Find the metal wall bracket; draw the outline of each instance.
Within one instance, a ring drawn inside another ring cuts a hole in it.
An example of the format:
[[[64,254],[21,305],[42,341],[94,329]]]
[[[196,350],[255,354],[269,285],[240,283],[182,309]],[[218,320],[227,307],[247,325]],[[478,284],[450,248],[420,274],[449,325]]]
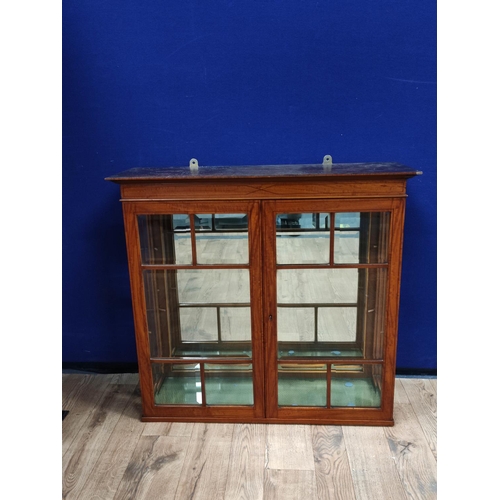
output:
[[[191,172],[198,172],[199,165],[198,164],[198,160],[194,158],[193,157],[190,161],[190,165],[189,165]]]
[[[330,155],[325,155],[323,159],[323,167],[328,170],[330,170],[333,164],[332,161],[332,156]]]

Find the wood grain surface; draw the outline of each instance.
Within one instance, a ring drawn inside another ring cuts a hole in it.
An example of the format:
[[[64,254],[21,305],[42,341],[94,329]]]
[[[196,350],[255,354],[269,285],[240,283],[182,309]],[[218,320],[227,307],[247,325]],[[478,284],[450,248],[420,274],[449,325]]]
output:
[[[140,421],[141,406],[137,374],[116,375],[66,374],[63,380],[63,402],[71,411],[63,422],[63,441],[62,498],[85,500],[138,499],[156,500],[217,499],[233,500],[306,499],[361,500],[365,499],[430,500],[436,498],[435,418],[435,379],[397,379],[395,395],[396,425],[392,427],[254,424],[212,424],[171,422],[145,423]],[[74,419],[71,425],[64,424],[70,418]]]
[[[194,427],[190,440],[185,461],[180,474],[179,485],[175,496],[175,500],[195,499],[204,500],[209,499],[224,499],[227,481],[234,428],[232,424],[202,424]]]
[[[131,460],[141,434],[143,425],[140,421],[141,405],[138,396],[138,387],[137,385],[112,432],[111,432],[99,457],[89,474],[78,498],[80,500],[103,500],[113,497],[123,479],[124,474]]]
[[[266,454],[266,425],[258,424],[235,424],[230,457],[230,464],[227,483],[225,493],[225,498],[229,498],[237,500],[259,500],[264,499],[264,478]]]
[[[67,393],[63,392],[63,409],[70,412],[62,422],[62,450],[64,456],[80,430],[96,406],[101,397],[105,395],[113,376],[111,375],[101,375],[98,377],[90,375],[83,378],[79,378],[79,383],[74,385],[73,390]],[[65,388],[63,385],[63,391],[67,388],[67,383]]]
[[[314,471],[306,470],[281,470],[267,469],[265,474],[264,493],[265,500],[298,500],[309,499],[314,500],[318,498]]]
[[[425,436],[419,421],[407,396],[402,383],[399,379],[396,384],[395,397],[395,426],[384,429],[403,487],[409,498],[425,498],[431,500],[437,498],[437,476],[435,458]]]
[[[194,182],[206,179],[236,179],[243,178],[270,179],[302,176],[326,178],[332,178],[346,176],[375,177],[380,176],[393,177],[411,177],[420,173],[416,169],[395,163],[372,163],[336,163],[329,169],[325,169],[322,164],[257,165],[241,166],[200,166],[197,172],[192,172],[187,165],[181,167],[175,166],[160,168],[145,168],[137,167],[109,176],[106,180],[117,182],[137,181],[142,180],[155,181],[183,179],[189,179]]]
[[[356,500],[400,500],[407,497],[403,488],[386,438],[382,427],[363,427],[359,428],[344,426],[343,429],[353,481]]]
[[[355,499],[354,486],[349,463],[342,427],[338,426],[313,426],[312,431],[312,439],[314,455],[317,488],[318,500],[350,500]]]
[[[275,424],[267,425],[267,437],[266,448],[267,458],[266,463],[268,469],[289,470],[307,470],[314,471],[315,467],[310,426],[302,425],[294,425],[286,426]]]
[[[182,465],[186,455],[189,438],[161,436],[141,436],[130,460],[114,499],[124,499],[145,500],[165,498],[174,498],[175,492],[178,486]]]
[[[403,386],[409,399],[411,400],[414,411],[429,445],[435,457],[437,458],[437,394],[434,385],[430,379],[420,379],[406,378],[400,380]]]
[[[124,409],[133,395],[133,387],[123,384],[113,384],[108,386],[109,390],[105,392],[99,405],[96,405],[64,455],[62,463],[63,471],[63,499],[78,498],[94,466],[101,455]]]

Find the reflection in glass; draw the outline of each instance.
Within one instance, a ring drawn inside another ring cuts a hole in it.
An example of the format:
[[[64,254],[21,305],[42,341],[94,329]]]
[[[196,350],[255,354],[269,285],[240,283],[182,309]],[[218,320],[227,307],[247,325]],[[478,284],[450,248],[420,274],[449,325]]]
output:
[[[278,305],[277,309],[278,355],[279,359],[290,359],[296,357],[355,357],[367,359],[383,359],[385,320],[385,311],[387,272],[385,268],[329,269],[316,270],[306,269],[278,270]]]
[[[382,379],[382,364],[375,365],[331,365],[330,407],[380,407],[381,403]],[[288,364],[279,363],[278,368],[278,406],[327,406],[327,364]]]
[[[221,307],[220,310],[221,339],[228,342],[235,341],[251,341],[251,311],[249,307]]]
[[[160,405],[165,404],[178,404],[201,405],[202,401],[200,370],[200,364],[168,364],[152,364],[152,368],[154,395],[155,403]]]
[[[277,261],[278,264],[323,264],[329,262],[330,248],[329,214],[299,213],[301,214],[279,214],[276,221],[277,235],[276,241]]]
[[[189,216],[178,214],[155,214],[153,215],[138,215],[137,218],[140,242],[142,263],[147,264],[165,265],[167,264],[188,265],[192,263],[192,259]]]
[[[386,263],[388,254],[388,245],[390,212],[354,212],[352,213],[335,213],[335,220],[334,251],[334,262],[338,264],[343,263]]]
[[[226,303],[250,303],[249,273],[248,269],[190,269],[188,270],[178,270],[177,274],[179,302],[192,304],[207,303],[211,304],[220,303],[223,305]]]
[[[359,263],[359,250],[360,240],[359,231],[342,231],[344,232],[335,231],[334,238],[334,261],[336,264],[343,263]]]
[[[200,264],[248,264],[249,260],[248,241],[248,218],[246,214],[198,214],[195,216],[197,261]]]
[[[253,389],[252,364],[225,364],[219,365],[206,363],[205,366],[205,383],[206,401],[207,405],[253,405]]]
[[[322,307],[318,309],[318,341],[323,342],[354,342],[356,338],[357,307]]]
[[[326,365],[320,364],[278,364],[278,402],[279,406],[317,406],[322,407],[326,406],[327,383],[326,374]]]
[[[360,365],[356,374],[354,369],[350,372],[340,365],[335,367],[332,366],[331,391],[331,406],[334,407],[344,406],[349,407],[380,407],[381,403],[381,381],[382,365]]]
[[[299,357],[316,357],[331,358],[354,357],[363,358],[363,350],[355,345],[347,346],[343,345],[312,342],[308,343],[304,342],[298,343],[281,342],[278,346],[278,359],[289,360]]]
[[[203,356],[251,356],[251,333],[249,271],[245,269],[205,269],[171,270],[143,270],[147,321],[151,357]]]
[[[195,227],[196,231],[209,232],[216,231],[214,232],[223,231],[248,231],[248,218],[247,214],[195,214]]]
[[[360,212],[336,212],[335,215],[335,228],[350,228],[354,229],[359,230],[360,226]]]
[[[315,322],[314,309],[312,308],[292,307],[278,307],[277,327],[278,329],[278,342],[303,341],[314,341],[315,337]]]
[[[358,269],[279,269],[277,272],[277,294],[278,304],[283,303],[291,304],[334,303],[351,303],[356,304],[357,300],[358,282]]]
[[[207,307],[203,308],[199,307],[184,307],[179,310],[180,314],[181,338],[184,341],[196,342],[217,341],[218,337],[217,324],[217,309]]]
[[[240,343],[218,342],[207,342],[203,343],[183,342],[173,350],[172,357],[241,357],[248,358],[252,356],[251,342]]]
[[[360,269],[360,281],[363,285],[360,289],[360,307],[364,314],[359,316],[358,329],[365,332],[363,338],[363,349],[367,358],[380,359],[383,357],[385,324],[386,317],[385,312],[385,308],[387,289],[387,269],[379,268],[381,269]]]

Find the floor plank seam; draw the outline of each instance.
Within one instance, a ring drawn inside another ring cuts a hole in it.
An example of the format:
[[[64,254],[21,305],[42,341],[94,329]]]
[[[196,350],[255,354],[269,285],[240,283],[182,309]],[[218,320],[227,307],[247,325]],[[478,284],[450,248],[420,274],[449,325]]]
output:
[[[432,442],[429,441],[428,434],[421,420],[418,416],[418,412],[415,408],[410,394],[407,389],[405,384],[402,383],[403,388],[407,396],[413,412],[418,423],[421,429],[424,436],[426,442],[437,464],[437,449],[435,450],[433,449]]]
[[[92,375],[92,385],[83,390],[79,382],[64,398],[69,402],[71,393],[76,399],[67,408],[71,411],[64,424],[73,438],[63,455],[63,498],[85,500],[92,498],[123,499],[136,492],[138,500],[150,495],[180,500],[221,498],[226,500],[280,498],[285,494],[291,498],[306,494],[307,499],[378,500],[397,499],[428,500],[435,499],[437,455],[436,437],[437,395],[435,384],[427,378],[411,379],[403,378],[398,382],[400,392],[396,404],[399,417],[394,427],[339,426],[334,432],[331,427],[266,424],[261,427],[250,424],[187,424],[177,423],[151,428],[149,432],[159,434],[163,444],[154,447],[154,457],[141,469],[141,451],[148,449],[144,442],[142,448],[138,448],[142,437],[152,440],[155,436],[145,434],[148,424],[139,421],[138,382],[122,383],[125,379]],[[150,464],[178,449],[186,450],[177,459],[175,476],[165,469],[164,476]],[[66,423],[71,417],[75,406],[80,409],[77,419],[67,428]],[[125,456],[121,446],[121,436],[131,437]],[[170,477],[168,491],[161,492],[164,477]],[[135,475],[125,474],[129,467]],[[129,425],[129,418],[138,422]]]
[[[133,396],[136,385],[132,390],[119,416],[116,420],[115,424],[109,429],[106,435],[106,438],[100,452],[96,458],[95,457],[94,463],[85,480],[81,489],[81,491],[76,498],[79,499],[83,495],[85,491],[85,487],[92,476],[95,468],[106,449],[107,445],[111,438],[113,432],[120,419],[123,414],[123,412],[128,405]],[[94,410],[94,408],[89,414],[89,418],[90,418]],[[105,395],[106,391],[104,391],[103,396]],[[114,384],[108,384],[109,386]]]
[[[114,499],[120,490],[125,477],[125,473],[136,450],[139,445],[140,439],[143,435],[143,431],[145,427],[145,425],[144,424],[135,445],[131,453],[130,452],[130,456],[129,460],[124,468],[122,476],[119,481],[117,485],[116,490],[113,495],[113,499]],[[139,381],[132,392],[131,397],[134,397],[135,392],[139,386]]]
[[[184,457],[183,461],[180,467],[181,473],[185,466],[185,464],[188,458],[187,450],[189,450],[191,445],[191,442],[193,437],[194,429],[194,424],[191,428],[191,432],[189,436],[189,440],[187,444],[186,453]],[[177,498],[177,492],[179,488],[180,484],[180,480],[179,480],[176,486],[174,494],[172,498],[174,499]]]
[[[101,395],[96,401],[92,408],[87,409],[87,417],[83,419],[77,430],[75,432],[73,438],[69,444],[68,442],[67,448],[62,457],[64,459],[74,442],[79,433],[87,423],[92,413],[98,405],[103,397],[105,396],[107,389],[110,385],[110,381],[106,377],[106,383],[102,391]],[[97,375],[93,375],[92,378],[97,377]],[[77,389],[76,386],[72,392],[73,392]],[[92,380],[90,378],[89,385]],[[68,421],[65,422],[68,423]]]

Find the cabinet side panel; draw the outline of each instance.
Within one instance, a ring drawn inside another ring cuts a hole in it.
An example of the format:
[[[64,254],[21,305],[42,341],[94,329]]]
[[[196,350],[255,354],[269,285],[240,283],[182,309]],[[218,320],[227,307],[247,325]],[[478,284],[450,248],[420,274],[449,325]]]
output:
[[[394,398],[396,359],[398,328],[398,320],[402,258],[403,230],[406,199],[393,199],[394,209],[392,213],[389,246],[389,277],[387,287],[387,291],[386,310],[387,308],[385,335],[386,339],[384,352],[385,366],[383,377],[384,391],[382,407],[387,414],[388,418],[392,418]]]
[[[153,416],[153,397],[152,376],[149,367],[149,363],[150,355],[145,302],[144,299],[144,287],[141,269],[141,257],[139,237],[136,216],[130,205],[123,202],[123,209],[126,241],[130,279],[136,341],[139,370],[139,376],[141,391],[143,411],[143,416]]]

